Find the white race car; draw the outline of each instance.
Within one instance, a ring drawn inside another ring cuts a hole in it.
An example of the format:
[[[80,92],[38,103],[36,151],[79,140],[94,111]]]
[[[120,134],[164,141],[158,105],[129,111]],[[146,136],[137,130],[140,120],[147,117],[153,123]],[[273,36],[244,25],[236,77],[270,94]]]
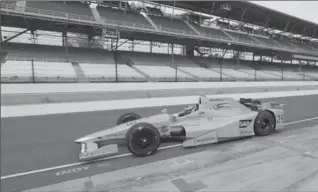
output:
[[[167,110],[162,110],[160,114],[142,118],[138,115],[134,113],[127,113],[119,117],[116,126],[105,129],[83,137],[76,140],[75,142],[81,144],[81,151],[79,155],[79,160],[90,160],[116,154],[120,151],[118,145],[124,143],[132,154],[136,156],[146,156],[154,154],[157,150],[162,142],[177,140],[183,143],[183,147],[189,147],[214,143],[221,141],[256,135],[259,136],[265,136],[270,134],[276,129],[284,127],[284,114],[283,105],[272,102],[262,103],[258,100],[246,99],[241,99],[237,101],[231,98],[209,98],[205,96],[199,96],[199,102],[186,108],[182,112],[171,114],[167,113]]]

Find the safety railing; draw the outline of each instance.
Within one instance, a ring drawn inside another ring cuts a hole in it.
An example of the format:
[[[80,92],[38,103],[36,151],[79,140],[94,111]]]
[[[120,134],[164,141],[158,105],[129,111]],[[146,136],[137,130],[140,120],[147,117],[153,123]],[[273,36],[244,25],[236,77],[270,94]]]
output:
[[[55,19],[61,19],[79,22],[82,23],[92,24],[92,22],[98,24],[93,16],[79,15],[56,11],[27,7],[18,7],[14,4],[0,3],[1,11],[11,11],[16,13],[25,14],[35,14],[39,16],[49,17]],[[139,23],[123,21],[102,18],[102,21],[107,25],[118,26],[124,28],[129,28],[141,30],[146,32],[150,30],[152,31],[156,31],[152,25],[148,25]],[[237,38],[234,38],[234,41],[228,39],[224,37],[219,36],[215,37],[206,33],[200,33],[200,37],[206,38],[212,40],[219,40],[232,42],[237,43],[249,44],[254,46],[270,48],[274,48],[273,45],[265,44],[266,43],[260,44],[254,41],[249,41]],[[175,34],[182,34],[188,36],[195,37],[199,36],[195,33],[190,31],[182,30],[167,28],[162,28],[161,31]],[[278,44],[277,48],[287,51],[298,51],[294,48],[289,46],[279,45]],[[316,52],[305,49],[302,48],[302,52],[306,53],[317,54]]]
[[[148,25],[139,23],[124,21],[108,19],[108,18],[103,17],[101,18],[103,22],[107,25],[118,26],[126,28],[128,27],[132,28],[145,29],[155,30],[155,28],[151,25],[150,24]]]
[[[35,83],[44,82],[48,83],[53,82],[78,82],[79,77],[69,76],[65,75],[61,76],[58,75],[54,76],[53,75],[47,76],[44,74],[39,74],[35,73],[34,75],[27,75],[5,74],[1,74],[1,83],[11,83],[24,82]],[[306,73],[303,73],[301,78],[292,78],[284,76],[282,72],[281,77],[277,78],[267,77],[257,75],[258,69],[255,73],[256,77],[242,77],[228,76],[222,71],[223,74],[218,78],[214,76],[208,77],[206,76],[198,79],[203,79],[200,81],[260,81],[317,81],[318,79],[313,78],[314,75],[310,75]],[[195,79],[188,77],[177,75],[173,77],[172,76],[168,77],[163,76],[153,77],[152,76],[153,80],[162,81],[160,80],[171,81],[176,81],[180,82],[185,81],[196,81]],[[111,76],[95,75],[90,75],[85,77],[92,82],[116,82],[115,75]],[[144,78],[130,76],[120,76],[118,81],[145,81]],[[176,73],[177,74],[180,72]]]
[[[29,7],[19,7],[14,4],[12,4],[0,3],[1,10],[4,11],[9,10],[16,13],[25,14],[34,14],[40,16],[48,17],[49,16],[52,18],[58,18],[68,20],[84,21],[87,22],[95,21],[95,18],[92,16],[81,15],[68,13],[50,10],[41,9]]]

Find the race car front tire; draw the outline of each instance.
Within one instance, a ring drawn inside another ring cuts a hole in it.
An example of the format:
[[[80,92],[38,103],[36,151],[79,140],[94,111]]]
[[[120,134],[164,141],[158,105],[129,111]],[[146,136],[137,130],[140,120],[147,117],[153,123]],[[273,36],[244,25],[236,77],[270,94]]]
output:
[[[260,111],[255,120],[254,127],[254,129],[255,135],[260,136],[265,136],[270,134],[274,132],[275,130],[275,119],[271,112],[267,111]]]
[[[134,125],[127,131],[126,136],[126,141],[128,150],[134,155],[137,156],[142,157],[149,156],[155,153],[158,149],[160,145],[160,134],[158,130],[152,125],[148,123],[139,123]]]
[[[130,122],[131,121],[136,120],[141,118],[142,117],[135,113],[126,113],[122,115],[122,117],[121,115],[117,121],[117,125],[124,123]]]

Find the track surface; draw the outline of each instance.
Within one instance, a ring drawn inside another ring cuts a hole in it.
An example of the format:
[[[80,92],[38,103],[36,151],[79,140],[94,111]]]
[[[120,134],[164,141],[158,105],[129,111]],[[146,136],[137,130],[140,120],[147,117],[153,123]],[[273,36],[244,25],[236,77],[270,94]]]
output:
[[[1,176],[66,164],[77,162],[77,158],[79,146],[71,142],[76,138],[114,124],[116,120],[126,110],[119,110],[115,111],[96,112],[41,116],[28,117],[6,118],[1,120]],[[2,180],[1,191],[9,191],[25,189],[61,182],[72,179],[123,168],[183,155],[204,150],[210,146],[185,150],[180,150],[180,148],[174,148],[162,151],[160,154],[147,158],[138,158],[128,157],[92,164],[40,173],[26,176]],[[318,95],[312,96],[269,99],[285,104],[285,122],[295,121],[318,116]],[[161,108],[151,108],[137,109],[134,111],[144,116],[150,115],[158,113]],[[167,108],[169,112],[177,112],[185,106],[173,106]],[[121,153],[127,153],[126,149],[122,148]],[[231,144],[224,144],[219,147],[225,147]],[[290,126],[289,127],[299,128],[296,126]],[[17,183],[21,184],[18,187]]]

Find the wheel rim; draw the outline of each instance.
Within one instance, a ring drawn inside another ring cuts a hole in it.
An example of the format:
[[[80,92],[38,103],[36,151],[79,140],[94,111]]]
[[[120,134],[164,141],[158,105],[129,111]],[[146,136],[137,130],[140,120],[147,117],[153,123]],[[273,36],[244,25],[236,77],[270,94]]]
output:
[[[269,130],[270,130],[272,122],[270,118],[269,117],[265,117],[261,119],[260,124],[260,128],[259,130],[263,133],[267,133],[268,131]]]
[[[270,118],[265,117],[265,118],[262,119],[261,124],[261,129],[265,130],[269,128],[271,124],[271,122]]]
[[[142,127],[141,126],[137,132],[133,134],[132,141],[134,148],[143,149],[147,149],[152,146],[153,142],[154,142],[155,136],[154,137],[153,132],[147,129],[142,129]]]

